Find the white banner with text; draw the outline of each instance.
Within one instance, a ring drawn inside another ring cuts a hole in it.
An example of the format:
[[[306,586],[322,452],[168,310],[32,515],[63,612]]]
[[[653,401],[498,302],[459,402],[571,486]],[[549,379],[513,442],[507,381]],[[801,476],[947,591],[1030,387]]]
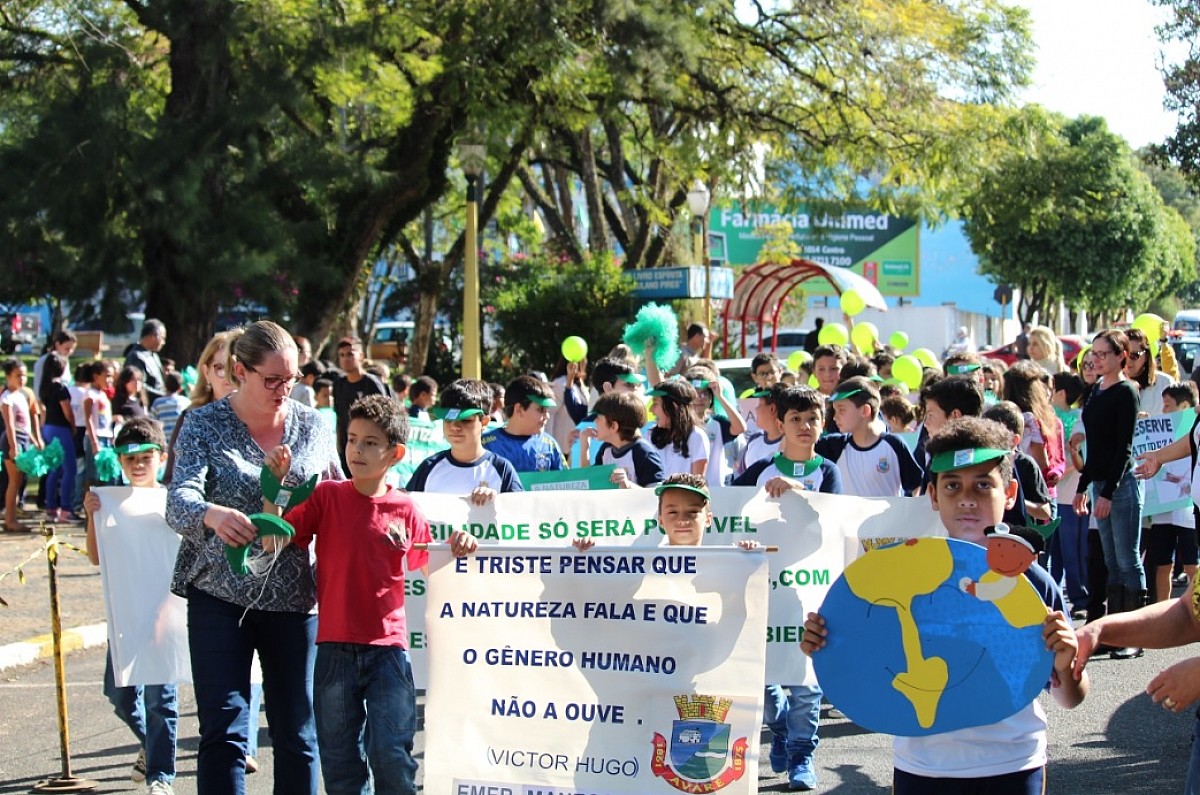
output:
[[[779,550],[768,555],[769,609],[765,633],[767,682],[785,684],[812,682],[807,659],[797,650],[806,613],[818,609],[830,585],[865,548],[900,538],[946,535],[927,498],[864,498],[814,493],[788,493],[772,499],[761,488],[729,487],[714,490],[712,504],[714,517],[703,546],[727,546],[748,538]],[[589,554],[615,547],[656,548],[665,542],[656,520],[657,498],[649,488],[624,490],[501,494],[488,506],[472,507],[464,496],[417,493],[412,496],[430,523],[434,540],[445,541],[453,530],[464,530],[478,538],[482,552],[500,544],[564,550],[576,539],[589,538],[598,545]],[[426,687],[428,666],[426,657],[431,641],[424,627],[426,583],[416,571],[406,578],[406,607],[410,637],[410,651],[417,688]],[[499,589],[493,598],[504,599],[508,596]]]
[[[425,764],[426,792],[514,795],[705,792],[757,792],[757,751],[762,708],[768,583],[766,554],[729,547],[608,547],[579,553],[572,549],[501,546],[481,548],[475,555],[453,560],[444,547],[431,555],[427,612],[430,647]]]

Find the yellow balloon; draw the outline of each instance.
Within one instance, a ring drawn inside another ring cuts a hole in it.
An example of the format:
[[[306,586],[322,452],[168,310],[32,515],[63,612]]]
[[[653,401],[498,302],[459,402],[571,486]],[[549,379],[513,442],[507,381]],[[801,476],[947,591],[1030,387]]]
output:
[[[849,316],[854,316],[860,313],[867,307],[864,298],[855,290],[851,289],[843,292],[840,298],[840,305],[843,312]]]
[[[819,383],[815,375],[809,375],[808,384],[811,388],[816,389],[819,387]]]
[[[850,334],[851,340],[858,349],[865,354],[869,355],[873,353],[875,342],[878,340],[879,334],[877,327],[872,323],[868,322],[861,322],[854,325]]]
[[[897,358],[893,364],[892,369],[893,377],[899,380],[914,390],[920,387],[923,375],[922,363],[912,353]]]
[[[833,345],[833,344],[845,346],[849,339],[848,332],[846,328],[843,324],[834,322],[823,325],[818,336],[818,342],[822,345]]]
[[[902,331],[896,331],[891,334],[889,340],[890,347],[902,350],[908,346],[910,340],[908,334]]]
[[[804,350],[798,350],[791,353],[787,359],[787,366],[789,370],[798,371],[801,366],[809,363],[812,359],[811,354]]]
[[[926,348],[919,348],[913,351],[911,355],[917,359],[923,366],[935,368],[939,367],[939,363],[935,354],[930,350]]]
[[[582,338],[578,336],[569,336],[563,340],[561,347],[561,352],[564,358],[569,362],[579,362],[586,359],[588,349],[586,341]]]
[[[1163,332],[1163,319],[1151,312],[1142,312],[1140,316],[1133,318],[1133,328],[1138,329],[1141,333],[1146,335],[1146,339],[1155,342],[1162,338]]]

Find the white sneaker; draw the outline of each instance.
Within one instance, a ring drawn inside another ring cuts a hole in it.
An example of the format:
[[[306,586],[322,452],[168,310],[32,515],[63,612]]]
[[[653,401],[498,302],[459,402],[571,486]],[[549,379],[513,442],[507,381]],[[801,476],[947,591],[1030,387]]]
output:
[[[174,795],[174,793],[172,785],[165,781],[160,780],[152,782],[149,786],[148,791],[149,795]]]
[[[139,753],[131,772],[130,777],[131,781],[138,783],[145,782],[147,770],[146,756],[144,748],[139,751]]]

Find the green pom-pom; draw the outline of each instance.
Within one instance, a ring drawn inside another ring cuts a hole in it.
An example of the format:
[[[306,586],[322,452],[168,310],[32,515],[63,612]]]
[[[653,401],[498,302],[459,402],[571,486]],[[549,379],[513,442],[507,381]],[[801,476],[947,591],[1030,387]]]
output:
[[[50,472],[50,467],[46,462],[41,450],[32,446],[15,456],[14,462],[20,471],[34,478],[39,478]]]
[[[654,340],[654,360],[660,370],[667,370],[674,366],[679,357],[678,338],[678,320],[673,310],[668,306],[662,306],[652,303],[643,307],[639,310],[633,323],[626,326],[623,336],[623,342],[636,352],[641,352],[646,346],[647,341]]]
[[[50,444],[46,445],[42,452],[43,457],[50,471],[58,468],[62,465],[64,458],[64,452],[59,439],[55,438]]]
[[[105,447],[95,454],[94,458],[97,480],[102,483],[118,482],[121,476],[121,470],[118,455],[112,447]]]
[[[198,377],[198,371],[193,365],[189,365],[180,373],[185,392],[190,391],[196,384]]]

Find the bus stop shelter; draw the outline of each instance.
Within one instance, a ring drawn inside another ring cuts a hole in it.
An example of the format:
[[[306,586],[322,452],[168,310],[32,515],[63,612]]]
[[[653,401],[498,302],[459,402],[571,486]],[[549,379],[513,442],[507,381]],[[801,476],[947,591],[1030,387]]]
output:
[[[787,263],[763,262],[748,267],[737,279],[732,300],[726,302],[721,318],[722,324],[721,337],[728,356],[746,356],[747,329],[753,326],[757,331],[759,351],[763,349],[766,336],[770,336],[773,344],[784,300],[797,288],[808,282],[823,281],[831,285],[838,296],[848,290],[854,290],[862,297],[867,307],[887,311],[887,305],[882,295],[873,283],[846,268],[824,265],[807,259],[795,259]],[[763,335],[766,326],[772,327],[771,335]],[[730,339],[731,331],[737,336],[736,342]]]

